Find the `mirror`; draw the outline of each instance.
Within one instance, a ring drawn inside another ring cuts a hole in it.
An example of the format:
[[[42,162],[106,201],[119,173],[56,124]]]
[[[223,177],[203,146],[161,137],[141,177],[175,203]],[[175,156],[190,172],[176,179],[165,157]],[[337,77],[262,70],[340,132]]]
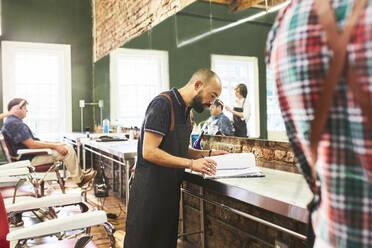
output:
[[[194,72],[201,68],[211,68],[221,77],[223,88],[220,98],[224,105],[223,113],[231,120],[234,116],[226,109],[234,107],[236,97],[234,89],[240,84],[245,84],[247,88],[247,100],[250,110],[250,115],[247,126],[249,137],[265,139],[270,138],[270,132],[284,133],[273,80],[265,65],[265,50],[267,36],[278,12],[269,13],[260,17],[237,25],[239,21],[255,15],[265,10],[258,8],[250,8],[237,12],[231,12],[228,5],[202,1],[197,1],[160,23],[150,30],[133,39],[95,64],[95,79],[96,97],[100,99],[107,99],[111,120],[124,119],[128,121],[127,125],[139,125],[143,118],[138,113],[144,113],[147,105],[144,101],[153,97],[161,91],[174,87],[178,88],[183,86]],[[201,114],[194,113],[196,124],[205,121],[210,117],[210,111],[205,111]],[[129,83],[125,86],[113,86],[113,82],[119,82],[121,78],[125,78]],[[126,54],[126,58],[120,58],[121,54]],[[214,126],[210,130],[215,131]]]

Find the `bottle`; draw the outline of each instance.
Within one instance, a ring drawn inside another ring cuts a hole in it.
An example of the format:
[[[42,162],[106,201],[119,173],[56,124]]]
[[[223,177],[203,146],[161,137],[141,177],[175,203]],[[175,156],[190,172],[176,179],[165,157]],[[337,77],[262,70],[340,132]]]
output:
[[[204,134],[204,131],[202,131],[198,138],[196,140],[193,144],[192,147],[195,149],[202,150],[202,145],[201,140]]]
[[[134,138],[135,134],[134,136],[135,132],[133,128],[132,126],[129,132],[129,139],[134,139]]]
[[[107,134],[109,133],[110,123],[108,119],[104,119],[103,122],[103,131],[106,135]]]
[[[119,121],[117,120],[116,119],[113,123],[113,124],[116,128],[116,133],[121,133],[121,126]]]
[[[117,133],[121,133],[122,132],[121,127],[120,125],[117,125],[116,131]]]

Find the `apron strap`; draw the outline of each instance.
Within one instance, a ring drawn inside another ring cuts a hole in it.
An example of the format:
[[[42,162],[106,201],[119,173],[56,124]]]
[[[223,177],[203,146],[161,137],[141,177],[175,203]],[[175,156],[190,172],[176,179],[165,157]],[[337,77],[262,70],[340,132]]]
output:
[[[367,0],[359,0],[355,1],[351,14],[347,18],[343,32],[339,31],[332,7],[329,0],[314,0],[315,8],[318,16],[319,22],[325,32],[326,37],[332,51],[333,51],[333,56],[324,83],[323,90],[317,103],[315,109],[314,119],[311,123],[310,134],[310,147],[311,159],[310,164],[312,172],[312,177],[315,183],[316,179],[315,164],[317,160],[317,150],[321,135],[326,123],[328,113],[333,101],[333,95],[339,80],[343,74],[347,76],[347,81],[356,101],[362,109],[363,113],[371,112],[370,108],[365,107],[370,106],[367,93],[362,91],[361,86],[356,81],[356,76],[352,68],[347,61],[347,46],[350,40],[352,30],[367,2]],[[368,119],[372,121],[372,117]]]
[[[171,98],[168,94],[159,94],[159,96],[165,96],[168,100],[170,102],[171,110],[171,122],[170,131],[174,131],[175,120],[174,111],[173,102]]]

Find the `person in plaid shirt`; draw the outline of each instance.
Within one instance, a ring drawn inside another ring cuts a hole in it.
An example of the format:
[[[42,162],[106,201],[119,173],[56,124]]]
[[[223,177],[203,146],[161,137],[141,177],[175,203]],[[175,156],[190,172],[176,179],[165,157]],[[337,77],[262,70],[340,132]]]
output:
[[[292,0],[279,14],[268,38],[266,61],[274,72],[282,112],[289,140],[295,153],[297,161],[309,185],[314,186],[314,176],[320,183],[320,194],[315,194],[315,207],[310,219],[315,233],[315,247],[372,247],[372,127],[370,118],[372,93],[372,1],[334,0]],[[349,17],[357,9],[354,5],[359,5],[360,11],[354,18],[355,23],[342,50],[336,44],[341,44],[343,33],[337,31],[346,29]],[[316,133],[313,128],[317,113],[325,109],[324,124],[320,124],[319,139],[312,150],[312,134]],[[339,70],[334,89],[329,88],[326,83],[331,76],[331,67]],[[323,105],[322,99],[327,101],[326,97],[321,96],[330,93],[329,108]],[[357,85],[359,90],[353,90],[353,85]],[[330,22],[330,17],[334,22]]]

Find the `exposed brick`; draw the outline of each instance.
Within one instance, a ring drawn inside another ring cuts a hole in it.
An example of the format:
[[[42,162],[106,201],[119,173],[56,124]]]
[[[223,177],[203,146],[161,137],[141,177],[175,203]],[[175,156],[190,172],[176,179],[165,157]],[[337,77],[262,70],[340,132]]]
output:
[[[294,153],[292,152],[287,152],[287,154],[284,160],[286,162],[292,163],[296,161],[295,160]]]
[[[285,156],[286,154],[286,152],[281,150],[275,150],[274,153],[275,160],[281,161]]]
[[[261,150],[264,150],[260,147],[254,147],[253,146],[252,151],[254,154],[256,158],[256,159],[263,158],[263,151]]]
[[[223,150],[234,153],[245,152],[243,153],[250,152],[254,153],[257,162],[257,166],[260,166],[268,168],[281,170],[291,172],[300,173],[295,163],[295,159],[293,151],[288,142],[282,142],[253,139],[242,138],[223,136],[211,136],[205,135],[202,140],[203,148],[206,149],[214,149]]]
[[[252,147],[248,145],[243,145],[242,147],[242,151],[243,153],[247,153],[252,151]]]
[[[148,30],[189,4],[197,0],[151,0],[147,1],[141,0],[95,0],[95,9],[96,31],[96,36],[94,45],[96,53],[96,61],[108,54],[113,50],[121,46],[133,38]]]
[[[273,150],[267,148],[263,148],[262,150],[264,159],[269,160],[273,160],[274,156],[274,154]]]

